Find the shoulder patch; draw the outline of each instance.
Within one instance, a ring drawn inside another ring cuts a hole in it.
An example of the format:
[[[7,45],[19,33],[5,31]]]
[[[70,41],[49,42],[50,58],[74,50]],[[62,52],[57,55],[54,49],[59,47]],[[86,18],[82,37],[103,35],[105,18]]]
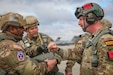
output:
[[[108,46],[113,46],[113,40],[107,40],[109,41],[105,41],[105,44]]]
[[[18,51],[17,53],[17,57],[19,61],[23,61],[24,59],[24,55],[23,51]]]

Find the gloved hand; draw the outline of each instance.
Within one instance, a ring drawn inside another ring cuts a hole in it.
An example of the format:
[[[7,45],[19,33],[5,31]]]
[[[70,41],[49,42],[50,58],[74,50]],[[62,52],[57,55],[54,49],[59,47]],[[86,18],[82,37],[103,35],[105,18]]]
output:
[[[47,53],[48,51],[47,46],[45,45],[39,45],[37,48],[37,52],[40,53],[44,53],[42,52]]]
[[[55,42],[50,42],[47,47],[51,52],[57,53],[59,48],[58,47]]]

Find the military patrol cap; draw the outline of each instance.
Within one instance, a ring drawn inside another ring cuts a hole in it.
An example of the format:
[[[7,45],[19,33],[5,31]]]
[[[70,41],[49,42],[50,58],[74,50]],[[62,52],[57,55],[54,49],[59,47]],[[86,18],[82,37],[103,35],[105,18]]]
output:
[[[17,13],[15,13],[9,12],[9,13],[2,15],[0,21],[0,29],[2,30],[6,30],[8,26],[22,27],[24,26],[26,22],[25,21],[23,18],[23,16]]]
[[[25,18],[26,22],[26,26],[25,24],[24,28],[28,28],[34,26],[39,25],[39,22],[36,17],[32,16],[28,16]]]

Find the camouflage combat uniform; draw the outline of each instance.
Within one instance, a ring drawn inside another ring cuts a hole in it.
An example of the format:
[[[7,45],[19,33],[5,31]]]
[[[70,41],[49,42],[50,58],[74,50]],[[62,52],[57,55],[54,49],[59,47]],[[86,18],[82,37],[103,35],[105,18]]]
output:
[[[25,36],[23,41],[25,41],[27,40],[27,44],[28,42],[29,43],[29,47],[26,47],[25,45],[26,43],[24,42],[24,45],[21,46],[24,46],[26,53],[26,54],[32,58],[35,58],[39,55],[43,55],[50,52],[49,51],[47,48],[47,44],[48,46],[49,42],[53,41],[50,37],[45,34],[41,33],[40,32],[37,36],[37,39],[33,40],[31,40],[26,36]],[[47,74],[49,75],[53,75],[59,71],[57,64],[55,68],[51,73]],[[58,60],[58,64],[60,64],[61,60],[60,56],[57,55],[57,54],[53,54],[55,55],[54,58],[56,58]],[[43,50],[39,52],[39,51],[36,49],[40,46],[44,48],[44,50]],[[21,42],[21,44],[22,44],[22,43]]]
[[[16,26],[14,27],[20,28],[18,27],[23,27],[23,26],[25,23],[25,21],[24,21],[22,16],[20,14],[14,13],[8,13],[4,15],[3,16],[0,21],[0,27],[2,31],[0,34],[0,68],[4,70],[6,73],[6,75],[45,75],[47,72],[47,63],[45,62],[38,63],[38,62],[34,60],[29,58],[26,54],[24,50],[18,42],[20,38],[19,34],[18,36],[17,36],[8,31],[6,28],[10,26],[8,25]],[[17,39],[18,37],[18,41]]]
[[[0,33],[1,40],[0,43],[0,58],[1,62],[0,63],[0,67],[2,68],[7,72],[13,72],[10,74],[14,75],[18,74],[25,75],[44,75],[47,71],[47,64],[43,62],[44,63],[39,63],[31,61],[29,57],[27,56],[26,55],[24,51],[23,51],[24,49],[18,44],[17,43],[18,40],[17,40],[12,37],[8,36],[5,34]],[[19,74],[18,72],[19,70]],[[4,37],[6,38],[3,38]],[[5,63],[6,62],[8,63]],[[15,73],[17,74],[14,74]]]
[[[37,38],[30,40],[32,39],[29,39],[26,35],[23,39],[23,43],[24,45],[23,46],[26,50],[26,54],[30,56],[31,57],[33,57],[39,55],[39,54],[48,52],[47,47],[48,44],[52,41],[53,41],[50,37],[45,34],[41,33],[38,33],[37,36]],[[42,45],[43,46],[45,46],[45,51],[39,52],[37,50],[38,47]],[[25,45],[28,44],[29,44],[29,46]],[[27,42],[26,43],[26,41],[27,41]]]
[[[75,15],[79,20],[78,24],[80,25],[84,32],[90,32],[91,34],[91,36],[87,39],[84,41],[83,42],[83,48],[84,48],[83,52],[81,56],[82,56],[82,60],[80,68],[80,75],[112,75],[113,71],[113,63],[112,65],[113,59],[113,52],[112,48],[113,44],[113,31],[109,28],[111,28],[111,23],[108,21],[103,22],[100,20],[102,20],[104,16],[104,12],[102,8],[96,3],[87,3],[80,7],[77,7],[76,12],[75,10]],[[75,51],[74,49],[75,53],[71,51],[64,51],[64,55],[68,54],[66,55],[68,56],[64,56],[65,58],[70,59],[71,59],[71,58],[76,60],[76,49]],[[68,57],[70,58],[67,58]]]
[[[37,58],[37,56],[47,54],[45,53],[49,53],[51,52],[47,49],[47,45],[51,42],[54,40],[53,39],[47,35],[43,33],[37,33],[37,34],[36,38],[32,39],[29,38],[28,35],[25,36],[22,41],[20,41],[21,44],[25,49],[26,54],[32,58]],[[32,16],[28,16],[27,20],[30,20],[25,22],[29,22],[28,26],[26,23],[25,29],[26,28],[27,28],[39,25],[38,20],[34,17]],[[48,73],[48,75],[57,75],[58,72],[60,74],[58,75],[63,75],[57,71],[59,71],[57,64],[56,66],[53,70],[52,72]],[[61,60],[61,57],[58,55],[54,53],[54,58],[56,58],[58,62],[56,63],[60,64]],[[36,24],[37,22],[38,24]]]
[[[113,50],[113,31],[110,30],[109,32],[109,28],[111,27],[111,23],[108,23],[108,20],[107,23],[107,24],[109,24],[104,26],[103,24],[103,28],[102,28],[89,37],[86,41],[85,40],[83,44],[84,49],[81,56],[82,57],[81,61],[82,60],[80,68],[80,75],[112,75],[113,71],[113,54],[112,56]],[[66,59],[77,60],[75,59],[79,56],[78,55],[76,51],[76,49],[74,50],[60,50],[60,53],[61,51],[63,55],[62,55],[64,59]],[[95,46],[95,42],[97,42],[96,44]],[[101,33],[101,37],[100,35]],[[98,40],[97,38],[98,36]],[[97,40],[94,40],[95,39]]]

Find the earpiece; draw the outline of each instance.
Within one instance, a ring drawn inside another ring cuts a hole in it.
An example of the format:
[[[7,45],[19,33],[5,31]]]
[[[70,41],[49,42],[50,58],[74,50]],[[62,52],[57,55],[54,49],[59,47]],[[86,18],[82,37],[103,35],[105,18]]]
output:
[[[89,25],[93,24],[96,20],[98,20],[96,16],[96,15],[91,12],[87,14],[86,15],[86,21]]]

